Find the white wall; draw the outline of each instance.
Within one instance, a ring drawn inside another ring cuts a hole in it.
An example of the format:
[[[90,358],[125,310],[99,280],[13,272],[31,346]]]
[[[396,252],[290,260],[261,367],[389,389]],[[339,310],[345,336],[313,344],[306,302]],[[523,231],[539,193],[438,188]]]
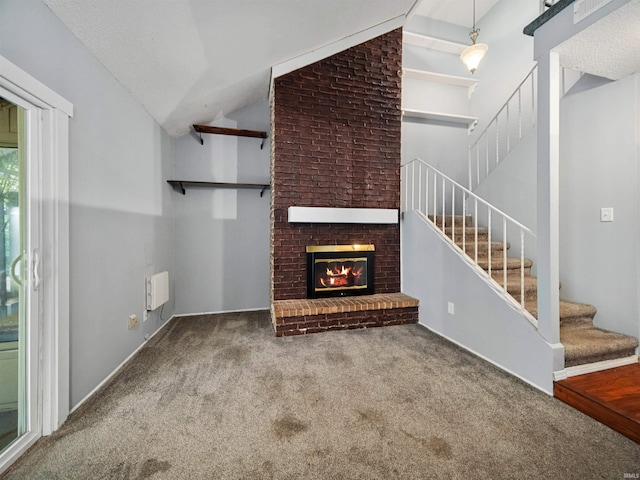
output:
[[[469,137],[465,128],[437,125],[403,122],[402,164],[407,163],[417,156],[463,185],[468,185],[468,147],[481,133],[533,66],[533,39],[522,33],[523,28],[539,15],[539,5],[535,2],[518,2],[511,0],[502,0],[477,24],[481,31],[478,41],[489,45],[489,50],[475,74],[469,74],[459,56],[407,45],[403,49],[403,67],[473,78],[480,81],[471,99],[467,98],[465,89],[429,85],[420,90],[415,80],[403,82],[408,88],[403,94],[403,108],[410,108],[416,105],[423,109],[461,115],[469,115],[478,118],[478,125]],[[415,16],[407,26],[406,30],[469,45],[468,29]]]
[[[463,184],[467,172],[466,161],[469,138],[466,126],[462,125],[453,126],[412,120],[402,122],[402,165],[418,157]],[[415,79],[405,78],[403,82],[403,93],[402,98],[403,108],[459,115],[470,115],[470,110],[467,88],[457,87]],[[468,76],[467,70],[456,55],[409,45],[403,45],[403,67],[456,76]],[[444,22],[436,21],[419,16],[414,16],[405,29],[410,31],[451,41],[465,42],[466,29]]]
[[[640,246],[638,235],[639,218],[638,177],[638,133],[640,114],[638,106],[638,73],[612,83],[586,74],[561,101],[560,222],[560,277],[562,284],[561,297],[595,305],[598,309],[595,325],[638,337],[639,330],[638,309],[638,250]],[[614,223],[600,223],[600,207],[614,207]]]
[[[548,393],[552,393],[553,363],[554,349],[539,335],[534,326],[519,313],[508,305],[479,275],[466,264],[433,227],[413,212],[406,212],[401,223],[402,291],[420,300],[419,317],[421,324],[512,373]],[[448,313],[448,302],[454,303],[454,316]]]
[[[176,313],[183,314],[261,308],[269,308],[269,221],[270,197],[268,189],[261,198],[259,189],[218,189],[199,188],[188,189],[185,196],[175,194],[176,240]],[[175,140],[174,178],[186,180],[269,184],[269,141],[260,149],[261,139],[216,135],[204,135],[204,146],[191,133]],[[232,118],[215,122],[216,126],[236,127],[244,129],[269,131],[270,117],[268,103],[264,102],[246,108],[234,114]]]
[[[164,182],[171,168],[171,140],[164,132],[40,0],[0,1],[0,54],[73,103],[75,116],[70,121],[70,317],[71,407],[78,403],[144,341],[145,334],[151,334],[162,325],[156,310],[148,321],[130,332],[127,327],[129,314],[136,314],[142,320],[145,298],[144,282],[146,275],[168,269],[173,285],[173,222],[171,216],[171,188]],[[163,314],[166,320],[173,314],[173,288]]]
[[[522,32],[523,28],[539,15],[539,4],[534,1],[529,2],[509,0],[502,0],[496,4],[478,24],[480,31],[478,42],[487,44],[489,48],[474,76],[479,82],[476,92],[471,99],[471,110],[479,119],[478,125],[471,137],[474,141],[480,134],[535,64],[533,60],[533,39]]]

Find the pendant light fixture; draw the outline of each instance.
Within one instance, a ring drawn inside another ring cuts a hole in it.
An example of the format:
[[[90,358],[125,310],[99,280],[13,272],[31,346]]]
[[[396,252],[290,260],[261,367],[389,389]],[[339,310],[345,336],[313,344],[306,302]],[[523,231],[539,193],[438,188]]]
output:
[[[473,74],[476,70],[480,62],[488,49],[487,44],[476,43],[477,38],[480,30],[476,28],[476,2],[473,0],[473,27],[469,35],[473,44],[469,46],[461,53],[460,57],[470,72]]]

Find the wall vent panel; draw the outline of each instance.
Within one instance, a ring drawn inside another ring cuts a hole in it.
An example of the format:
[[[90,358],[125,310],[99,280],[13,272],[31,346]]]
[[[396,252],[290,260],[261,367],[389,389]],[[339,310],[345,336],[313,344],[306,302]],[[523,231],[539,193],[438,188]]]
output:
[[[161,306],[169,300],[169,282],[168,271],[164,271],[146,278],[146,297],[147,301],[146,310],[155,310]]]

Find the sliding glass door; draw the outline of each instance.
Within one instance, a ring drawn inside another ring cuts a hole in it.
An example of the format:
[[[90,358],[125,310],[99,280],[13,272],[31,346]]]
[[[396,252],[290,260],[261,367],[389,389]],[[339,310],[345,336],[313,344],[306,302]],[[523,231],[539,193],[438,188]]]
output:
[[[37,222],[32,221],[37,203],[33,201],[32,189],[37,193],[37,166],[27,164],[30,157],[29,132],[31,127],[38,128],[30,123],[33,113],[0,95],[0,454],[19,442],[24,435],[38,427],[37,403],[38,399],[38,351],[37,290],[39,286],[37,276],[38,251],[34,242],[38,235]]]

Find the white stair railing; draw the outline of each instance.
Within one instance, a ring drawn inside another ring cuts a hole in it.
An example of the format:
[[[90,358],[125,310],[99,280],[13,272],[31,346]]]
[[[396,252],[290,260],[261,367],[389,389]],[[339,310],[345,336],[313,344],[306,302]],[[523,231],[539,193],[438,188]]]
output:
[[[470,190],[474,190],[509,153],[519,142],[527,131],[534,127],[536,122],[536,91],[537,67],[535,65],[518,87],[475,141],[469,146],[468,165],[468,185]]]
[[[402,191],[402,212],[414,211],[443,232],[447,239],[469,264],[477,269],[491,284],[495,288],[502,292],[513,306],[524,313],[535,326],[537,322],[525,309],[525,270],[529,270],[531,265],[526,255],[526,248],[530,252],[536,248],[536,236],[530,229],[518,222],[419,158],[417,158],[401,167]],[[514,265],[512,255],[510,269],[507,254],[509,248],[520,262]],[[481,224],[487,225],[486,239],[478,238],[486,234],[479,234]],[[487,266],[486,270],[479,266],[479,260],[485,262]],[[467,225],[467,216],[472,216],[472,225]],[[518,273],[517,277],[509,274],[509,270]],[[494,268],[494,263],[502,266]]]

